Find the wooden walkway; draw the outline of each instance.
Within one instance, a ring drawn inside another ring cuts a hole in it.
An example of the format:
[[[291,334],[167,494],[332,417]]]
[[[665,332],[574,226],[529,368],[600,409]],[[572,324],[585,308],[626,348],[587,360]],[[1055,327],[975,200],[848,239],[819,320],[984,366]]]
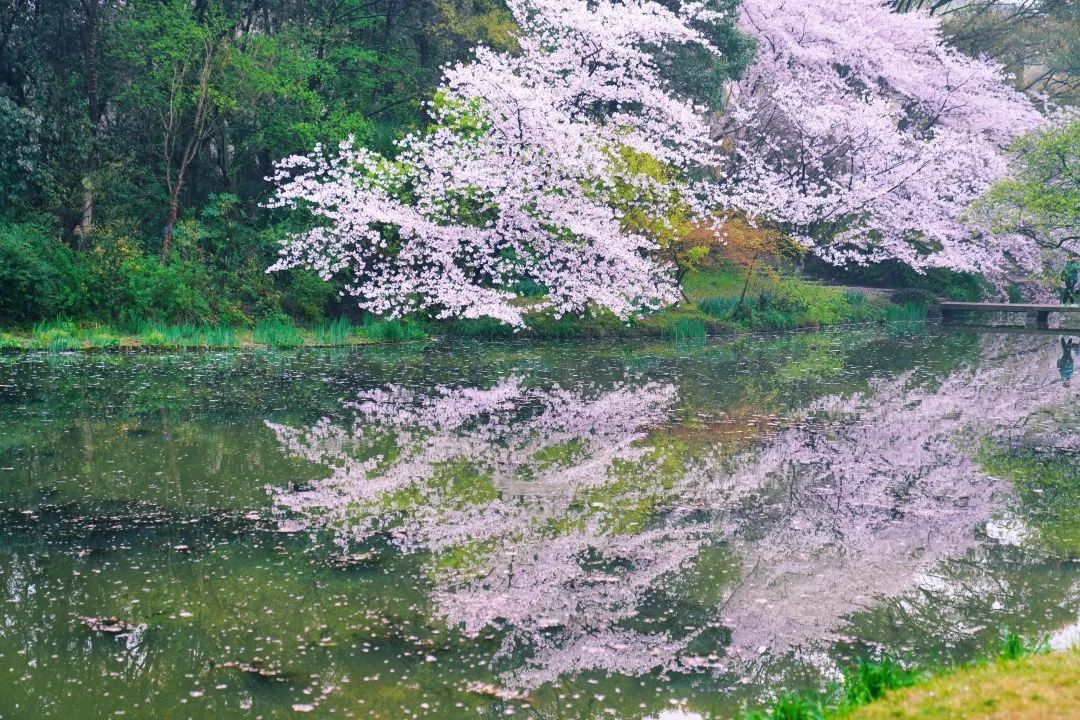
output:
[[[1031,327],[1045,329],[1049,327],[1049,316],[1051,312],[1066,313],[1080,313],[1080,306],[1063,306],[1059,304],[1025,304],[962,302],[944,301],[939,304],[943,320],[947,320],[961,312],[989,312],[1022,313],[1026,314],[1026,326]]]

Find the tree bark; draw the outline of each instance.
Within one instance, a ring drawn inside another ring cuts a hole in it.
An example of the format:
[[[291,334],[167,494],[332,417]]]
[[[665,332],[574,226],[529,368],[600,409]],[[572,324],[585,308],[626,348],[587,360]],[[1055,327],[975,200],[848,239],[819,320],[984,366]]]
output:
[[[97,143],[103,114],[100,99],[98,31],[101,10],[106,0],[81,0],[85,21],[83,33],[87,79],[87,114],[89,123],[90,143],[86,166],[82,181],[83,190],[80,220],[73,231],[79,250],[87,249],[89,237],[93,222],[95,195],[94,178],[98,168]]]
[[[197,77],[196,102],[191,119],[190,132],[180,154],[179,162],[173,174],[177,145],[184,131],[180,110],[177,106],[187,72],[185,67],[175,67],[170,95],[168,113],[164,118],[163,155],[166,167],[166,184],[169,194],[169,209],[164,229],[160,259],[161,266],[168,265],[173,243],[175,225],[178,218],[179,201],[187,171],[205,139],[211,134],[207,128],[211,108],[210,97],[210,82],[219,42],[225,39],[208,40]]]

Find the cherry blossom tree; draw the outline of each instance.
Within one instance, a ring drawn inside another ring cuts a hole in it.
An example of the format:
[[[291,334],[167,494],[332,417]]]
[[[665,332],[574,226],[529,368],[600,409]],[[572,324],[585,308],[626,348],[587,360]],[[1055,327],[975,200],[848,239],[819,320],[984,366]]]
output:
[[[544,287],[546,296],[532,305],[562,314],[600,306],[623,318],[678,298],[672,270],[655,259],[656,238],[625,221],[619,198],[632,197],[638,215],[666,219],[676,207],[705,214],[702,189],[686,180],[689,168],[716,162],[702,108],[670,92],[662,49],[689,44],[717,56],[707,28],[724,18],[704,3],[686,3],[674,10],[651,0],[587,2],[583,0],[511,0],[509,7],[520,29],[519,52],[511,54],[477,47],[474,61],[448,68],[432,106],[433,127],[400,140],[396,157],[386,158],[346,141],[334,152],[287,158],[277,165],[273,206],[307,207],[318,220],[317,227],[288,239],[275,269],[306,265],[327,278],[343,273],[348,291],[368,311],[392,316],[421,310],[440,318],[489,316],[516,326],[524,325],[524,309],[513,288],[524,280]],[[642,171],[642,157],[663,165],[663,173]]]
[[[992,273],[1014,265],[1035,266],[1038,252],[1019,237],[986,237],[973,232],[963,219],[969,204],[1007,171],[1007,147],[1015,137],[1041,124],[1041,114],[1025,96],[1011,88],[1001,67],[991,61],[964,56],[946,44],[936,19],[922,12],[898,14],[876,0],[744,0],[739,25],[758,39],[758,60],[733,89],[730,106],[720,126],[728,156],[720,182],[723,204],[778,224],[826,260],[839,264],[899,260],[917,269],[936,267]]]

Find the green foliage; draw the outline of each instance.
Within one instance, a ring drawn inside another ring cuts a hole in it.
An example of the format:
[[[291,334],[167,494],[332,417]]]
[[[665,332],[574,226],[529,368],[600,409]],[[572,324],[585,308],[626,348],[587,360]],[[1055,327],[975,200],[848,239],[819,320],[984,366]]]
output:
[[[971,273],[961,273],[946,269],[932,268],[923,273],[918,273],[905,264],[894,261],[873,264],[842,267],[833,266],[809,255],[805,262],[807,270],[817,276],[836,281],[843,284],[887,288],[901,288],[921,291],[934,298],[941,297],[956,301],[978,301],[984,298],[985,291],[984,283],[980,277]]]
[[[700,311],[709,316],[720,319],[730,319],[734,317],[739,302],[737,297],[713,297],[698,301],[697,306]]]
[[[896,305],[907,305],[912,304],[917,305],[928,306],[937,302],[938,298],[933,292],[922,288],[907,288],[895,291],[890,296],[891,302]]]
[[[842,686],[833,691],[824,693],[816,692],[783,695],[763,710],[745,711],[738,720],[823,720],[840,717],[857,708],[879,700],[889,691],[914,686],[925,678],[925,674],[903,666],[887,655],[879,660],[864,659],[844,671]]]
[[[1010,661],[1046,653],[1050,651],[1049,641],[1048,637],[1043,637],[1032,640],[1018,634],[1007,628],[1003,628],[1000,634],[998,648],[996,655],[999,659]]]
[[[11,324],[41,319],[60,311],[69,252],[50,239],[45,228],[34,224],[18,224],[0,223],[0,322]]]
[[[707,329],[705,324],[701,319],[693,317],[675,317],[669,323],[669,329],[672,339],[679,341],[686,340],[701,339],[705,337],[707,333]]]
[[[348,318],[342,317],[330,322],[319,325],[313,331],[316,344],[323,345],[342,345],[346,344],[352,336],[354,331],[351,321]]]
[[[796,278],[785,278],[769,285],[755,296],[748,296],[740,302],[738,296],[711,297],[700,300],[696,305],[703,314],[719,319],[732,319],[747,329],[781,330],[881,320],[882,312],[861,293],[812,284]]]
[[[927,317],[927,307],[920,303],[907,303],[902,305],[889,305],[885,311],[885,319],[888,331],[892,333],[910,334],[924,331]]]
[[[826,326],[875,319],[876,313],[861,295],[853,304],[850,294],[840,289],[817,285],[791,278],[781,279],[772,295],[764,293],[759,297],[759,306],[762,310],[769,309],[779,310],[794,317],[796,326],[819,324]]]
[[[239,343],[235,332],[231,327],[225,326],[207,326],[202,329],[200,334],[202,342],[207,348],[216,349],[227,349],[237,347]]]
[[[456,320],[449,323],[446,328],[447,334],[456,337],[483,340],[508,339],[515,335],[513,328],[494,319],[485,317],[483,318]]]
[[[886,322],[921,322],[926,320],[927,314],[927,309],[925,305],[917,303],[908,303],[901,305],[891,305],[886,308],[885,315]]]
[[[54,353],[80,349],[82,344],[79,337],[79,331],[76,325],[68,321],[58,321],[39,323],[33,330],[31,347]]]
[[[742,720],[825,720],[829,715],[829,711],[822,699],[795,694],[789,694],[781,697],[770,705],[767,710],[747,712],[743,715]]]
[[[1055,246],[1062,236],[1075,236],[1080,222],[1080,174],[1076,171],[1080,164],[1080,120],[1074,120],[1062,126],[1041,129],[1017,141],[1013,148],[1017,161],[1013,176],[995,184],[977,206],[994,232],[1007,233],[1019,232],[1038,239],[1050,246]]]
[[[276,258],[276,240],[302,220],[264,207],[272,161],[322,143],[333,144],[353,135],[361,142],[387,151],[403,133],[419,129],[425,118],[421,102],[433,91],[445,63],[465,58],[475,44],[512,49],[515,27],[504,5],[488,0],[466,3],[390,0],[375,13],[365,0],[288,3],[189,2],[185,0],[100,0],[78,3],[67,0],[38,0],[29,11],[17,4],[6,14],[0,58],[0,220],[24,220],[29,212],[42,213],[40,224],[0,228],[0,324],[31,323],[56,316],[131,326],[143,321],[252,327],[254,320],[284,314],[307,326],[342,313],[337,287],[301,271],[266,276],[265,269]],[[157,267],[172,188],[176,190],[180,216],[167,268]],[[89,234],[76,233],[86,202],[92,222]],[[96,38],[95,55],[88,59],[85,38]],[[198,122],[200,101],[205,103],[204,123]]]
[[[423,329],[414,323],[406,321],[389,319],[385,320],[367,316],[360,331],[361,335],[369,340],[379,342],[398,342],[422,339],[427,336]]]
[[[887,655],[879,661],[861,661],[854,667],[844,673],[844,698],[848,705],[856,706],[880,699],[887,691],[914,685],[922,677],[916,671],[903,667]]]
[[[53,190],[51,174],[42,154],[42,137],[43,121],[40,116],[28,108],[20,106],[0,93],[0,194],[12,207],[28,204],[34,197],[49,196]]]
[[[271,348],[293,348],[303,345],[304,339],[299,329],[290,321],[286,318],[280,317],[271,317],[259,321],[255,326],[253,338],[256,343],[264,344]]]

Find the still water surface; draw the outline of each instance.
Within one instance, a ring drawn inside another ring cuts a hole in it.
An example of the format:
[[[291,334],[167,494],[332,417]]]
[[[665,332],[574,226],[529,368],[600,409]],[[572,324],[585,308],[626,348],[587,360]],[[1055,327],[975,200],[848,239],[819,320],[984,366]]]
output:
[[[895,335],[870,330],[688,344],[480,344],[247,354],[6,356],[0,362],[0,718],[152,718],[403,717],[668,718],[723,717],[785,689],[826,686],[855,658],[887,653],[920,662],[962,659],[990,648],[1003,627],[1066,644],[1075,636],[1080,604],[1080,490],[1077,385],[1069,384],[1058,336],[962,332]]]

